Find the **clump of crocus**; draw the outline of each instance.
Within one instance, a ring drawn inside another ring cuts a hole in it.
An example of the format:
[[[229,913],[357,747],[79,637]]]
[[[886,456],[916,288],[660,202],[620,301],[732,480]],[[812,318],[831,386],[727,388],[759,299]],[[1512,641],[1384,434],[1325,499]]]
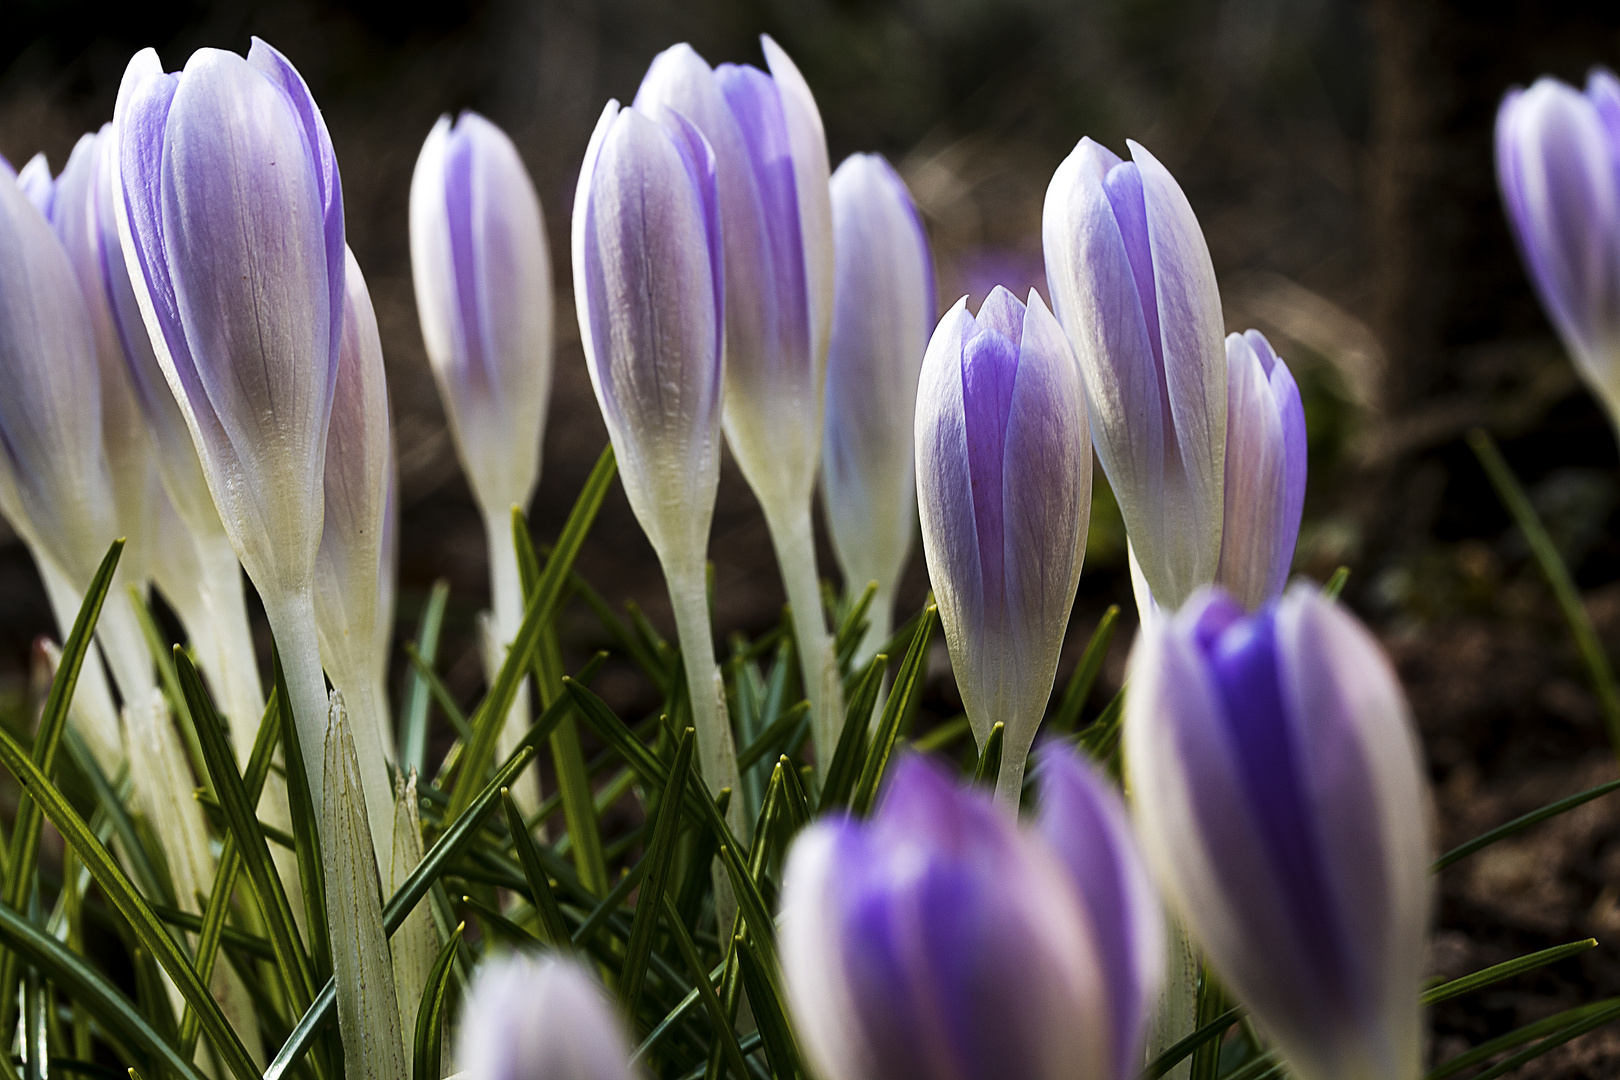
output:
[[[1528,90],[1510,90],[1498,110],[1495,138],[1497,176],[1507,217],[1544,310],[1575,361],[1577,370],[1616,425],[1620,425],[1620,80],[1607,70],[1595,69],[1590,75],[1584,92],[1551,77],[1539,78]]]
[[[742,472],[760,502],[784,578],[821,767],[826,769],[843,722],[840,678],[822,610],[811,519],[816,470],[821,456],[823,399],[834,270],[828,155],[820,114],[807,84],[792,61],[769,36],[761,38],[769,73],[751,66],[726,64],[711,70],[688,44],[671,48],[654,59],[635,98],[635,108],[654,117],[670,109],[691,121],[713,149],[723,225],[726,359],[724,422],[727,440]]]
[[[1142,1038],[1162,967],[1163,916],[1131,837],[1118,795],[1072,750],[1053,748],[1040,763],[1042,809],[1038,825],[1023,829],[985,795],[958,785],[921,756],[901,760],[871,821],[827,820],[813,825],[795,842],[786,869],[780,939],[784,976],[802,1046],[820,1074],[830,1080],[1033,1078],[1037,1080],[1131,1080],[1140,1069]]]
[[[1005,724],[1005,741],[996,792],[1007,805],[1017,808],[1027,755],[1046,708],[1083,561],[1090,512],[1091,460],[1085,390],[1061,328],[1033,290],[1027,306],[998,286],[974,317],[961,300],[942,320],[929,345],[918,392],[915,434],[919,506],[925,555],[964,706],[981,746],[997,723]]]
[[[1307,449],[1304,411],[1299,389],[1288,368],[1258,330],[1227,336],[1228,407],[1222,547],[1216,581],[1252,611],[1282,594],[1293,559],[1302,516],[1306,483]]]
[[[936,296],[931,252],[918,212],[902,179],[880,155],[860,154],[847,158],[832,176],[831,193],[836,259],[834,302],[828,353],[822,451],[822,486],[833,548],[852,597],[872,582],[878,586],[869,610],[870,627],[854,657],[860,666],[889,638],[896,588],[914,542],[916,490],[913,447],[915,401],[923,358],[936,318]]]
[[[714,155],[698,130],[681,116],[665,112],[663,123],[610,101],[590,141],[574,204],[572,243],[576,304],[586,361],[630,505],[660,560],[671,596],[697,732],[697,753],[703,777],[713,789],[737,788],[736,754],[710,628],[706,586],[706,551],[718,484],[725,297]],[[741,799],[732,800],[732,818],[739,828]]]
[[[327,699],[314,618],[315,561],[323,524],[325,446],[342,332],[346,273],[342,196],[336,160],[322,116],[302,78],[280,53],[256,38],[247,57],[212,49],[198,50],[180,73],[165,73],[153,49],[132,58],[121,85],[113,125],[118,189],[114,201],[130,277],[156,356],[186,422],[224,528],[261,597],[278,645],[313,792],[318,802]]]
[[[554,956],[535,957],[516,955],[485,962],[474,976],[462,1008],[457,1060],[463,1075],[474,1080],[631,1080],[636,1075],[629,1063],[630,1050],[620,1022],[596,980],[572,961]]]
[[[1145,613],[1155,605],[1174,610],[1197,587],[1215,580],[1221,549],[1228,388],[1220,302],[1213,266],[1201,229],[1181,188],[1158,160],[1133,141],[1128,162],[1088,138],[1081,141],[1052,177],[1043,212],[1043,246],[1055,313],[1066,330],[1084,374],[1097,453],[1123,514],[1135,567],[1150,594],[1137,597]]]
[[[1172,906],[1223,980],[1278,1047],[1300,1080],[1412,1079],[1421,1073],[1420,1003],[1426,934],[1432,907],[1430,828],[1416,733],[1393,669],[1366,628],[1312,587],[1301,585],[1253,615],[1218,588],[1200,592],[1174,616],[1147,625],[1131,661],[1123,743],[1133,806],[1145,854]]]
[[[513,536],[513,507],[528,508],[540,474],[541,450],[553,370],[553,300],[551,267],[540,201],[514,144],[500,128],[476,113],[464,112],[454,121],[443,115],[424,142],[413,174],[410,198],[411,262],[423,338],[460,460],[485,521],[490,566],[494,637],[484,659],[492,679],[520,626],[525,605]],[[529,724],[526,685],[514,700],[498,743],[503,753],[510,751]],[[531,772],[520,778],[514,792],[532,812],[539,790]]]

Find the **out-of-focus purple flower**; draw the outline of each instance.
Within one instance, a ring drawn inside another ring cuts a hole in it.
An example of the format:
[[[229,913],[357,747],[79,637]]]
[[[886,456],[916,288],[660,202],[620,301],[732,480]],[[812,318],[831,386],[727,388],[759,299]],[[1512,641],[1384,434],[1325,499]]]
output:
[[[395,470],[384,362],[375,314],[363,276],[351,250],[346,259],[345,321],[325,459],[323,532],[316,565],[316,620],[324,666],[347,707],[358,755],[360,776],[379,866],[391,859],[394,800],[386,762],[393,758],[385,682],[393,627],[395,544]]]
[[[894,590],[913,544],[915,492],[913,421],[920,367],[937,314],[932,260],[926,234],[903,180],[880,155],[851,155],[833,175],[831,185],[836,258],[835,299],[828,356],[822,456],[822,482],[832,542],[849,589],[856,594],[872,580],[879,584],[861,657],[869,656],[888,635]]]
[[[636,95],[635,109],[658,119],[666,108],[689,118],[713,148],[723,223],[726,356],[725,428],[741,470],[770,515],[809,501],[819,458],[826,355],[833,286],[833,252],[828,159],[822,122],[809,88],[788,56],[767,36],[761,38],[770,74],[748,65],[723,64],[712,70],[688,44],[677,45],[656,57]]]
[[[1136,561],[1156,603],[1173,611],[1197,586],[1214,581],[1221,548],[1227,385],[1221,306],[1213,267],[1201,229],[1181,188],[1158,160],[1133,141],[1129,163],[1087,137],[1054,173],[1043,212],[1043,243],[1054,308],[1069,337],[1084,374],[1097,453],[1121,508]]]
[[[554,956],[515,955],[485,962],[476,973],[462,1008],[457,1060],[459,1068],[472,1080],[629,1080],[636,1075],[629,1063],[630,1049],[619,1021],[595,979],[572,961]]]
[[[1298,586],[1253,616],[1218,588],[1200,592],[1177,614],[1146,626],[1132,660],[1125,721],[1125,753],[1138,831],[1149,863],[1181,919],[1223,979],[1273,1039],[1300,1080],[1344,1080],[1373,1076],[1412,1080],[1421,1068],[1420,995],[1426,930],[1431,913],[1430,834],[1416,735],[1396,675],[1370,633],[1312,587]]]
[[[114,200],[132,284],[159,361],[193,437],[213,499],[248,572],[271,605],[280,595],[309,591],[321,531],[324,453],[342,325],[345,268],[343,213],[337,165],[324,122],[301,77],[280,53],[256,38],[247,57],[212,49],[198,50],[179,74],[166,74],[150,48],[132,58],[121,85],[113,126],[119,187]]]
[[[1509,223],[1543,307],[1591,390],[1598,396],[1614,423],[1620,424],[1620,82],[1607,70],[1593,69],[1584,92],[1551,77],[1540,78],[1527,90],[1511,89],[1498,110],[1495,138],[1497,175]]]
[[[1222,546],[1217,582],[1252,611],[1282,594],[1294,556],[1302,515],[1306,482],[1307,448],[1304,410],[1298,387],[1288,368],[1258,330],[1227,336],[1228,406]]]
[[[1142,1003],[1151,1001],[1162,956],[1162,915],[1138,865],[1116,796],[1077,762],[1053,761],[1042,789],[1049,801],[1039,829],[1024,830],[984,795],[958,786],[921,756],[900,761],[876,814],[870,821],[825,820],[806,829],[790,852],[784,886],[780,944],[786,985],[803,1047],[825,1080],[990,1080],[1130,1080],[1141,1066]],[[1097,875],[1082,888],[1073,876],[1081,871]]]
[[[922,371],[916,410],[916,465],[923,546],[958,685],[973,729],[981,745],[997,721],[1007,725],[998,793],[1016,807],[1026,758],[1049,697],[1083,559],[1090,511],[1091,457],[1085,396],[1078,370],[1059,324],[1033,291],[1027,306],[999,288],[973,317],[961,301],[943,318],[929,345]]]
[[[442,116],[424,143],[412,179],[410,207],[412,269],[424,340],[461,458],[479,504],[502,531],[510,531],[510,507],[527,506],[539,477],[541,445],[552,377],[553,339],[552,277],[544,221],[538,196],[513,142],[502,130],[477,113],[463,112],[457,120]]]

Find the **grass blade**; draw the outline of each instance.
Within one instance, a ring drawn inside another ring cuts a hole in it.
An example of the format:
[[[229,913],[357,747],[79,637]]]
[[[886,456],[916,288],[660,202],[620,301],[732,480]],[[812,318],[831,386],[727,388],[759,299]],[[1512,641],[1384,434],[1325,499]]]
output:
[[[667,922],[671,930],[671,935],[694,982],[695,988],[714,1027],[718,1041],[737,1080],[748,1080],[749,1074],[731,1021],[719,999],[711,980],[711,974],[704,969],[694,943],[667,895],[662,902]],[[633,1060],[639,1059],[655,1040],[656,1030],[633,1056]]]
[[[1351,572],[1348,566],[1341,565],[1336,569],[1322,589],[1322,594],[1326,599],[1333,601],[1339,598],[1350,576]]]
[[[916,711],[920,697],[927,649],[938,620],[937,607],[930,599],[921,616],[885,707],[851,800],[851,811],[861,816],[868,814],[872,808],[889,760],[899,736],[908,727]]]
[[[572,950],[572,940],[534,843],[524,823],[521,812],[507,789],[502,789],[500,796],[508,825],[525,879],[528,883],[531,900],[537,912],[545,939],[551,947],[564,952]]]
[[[819,806],[823,812],[846,805],[859,774],[859,764],[865,760],[870,719],[887,668],[888,656],[880,652],[872,658],[848,700],[845,723],[833,755],[822,790]]]
[[[738,957],[742,981],[756,1020],[770,1066],[770,1074],[777,1080],[791,1080],[804,1075],[799,1052],[779,988],[771,978],[762,959],[758,956],[751,942],[740,936],[734,939],[734,948]]]
[[[1590,938],[1543,950],[1510,960],[1431,988],[1424,992],[1422,999],[1424,1005],[1436,1004],[1474,991],[1483,987],[1582,953],[1597,946],[1597,939]]]
[[[973,784],[994,788],[999,773],[1002,756],[1005,733],[1005,724],[998,720],[992,727],[978,758],[974,773]]]
[[[653,836],[644,859],[649,866],[641,887],[619,981],[619,998],[623,1015],[634,1023],[653,941],[671,869],[681,817],[680,800],[676,794],[685,788],[695,741],[695,729],[688,727],[681,733],[670,775],[670,787],[665,788],[657,814]]]
[[[1559,815],[1594,799],[1620,789],[1620,780],[1615,780],[1573,795],[1521,816],[1455,848],[1441,856],[1432,866],[1432,871],[1438,873],[1464,858],[1482,849],[1538,823]]]
[[[309,964],[315,981],[329,977],[332,971],[330,942],[328,938],[325,876],[307,771],[278,652],[272,649],[275,697],[281,710],[279,726],[286,769],[286,788],[298,870],[305,906]]]
[[[399,737],[400,767],[403,774],[413,768],[425,776],[431,697],[430,689],[416,669],[408,675],[401,715]],[[416,638],[411,648],[412,656],[431,673],[437,654],[437,648],[450,590],[449,581],[442,579],[435,582],[420,619]]]
[[[1112,643],[1120,611],[1119,605],[1110,605],[1101,618],[1066,686],[1058,708],[1046,726],[1055,734],[1064,734],[1073,731],[1093,688]]]
[[[452,964],[465,927],[464,923],[458,925],[435,961],[421,996],[414,1033],[413,1080],[438,1080],[441,1076],[441,1041],[444,1025],[446,996]]]

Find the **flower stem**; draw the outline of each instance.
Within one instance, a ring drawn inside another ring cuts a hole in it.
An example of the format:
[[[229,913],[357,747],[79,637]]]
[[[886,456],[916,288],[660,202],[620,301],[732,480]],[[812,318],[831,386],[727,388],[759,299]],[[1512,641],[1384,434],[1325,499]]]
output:
[[[486,510],[484,515],[489,557],[493,640],[485,650],[486,677],[492,682],[522,622],[525,602],[512,527],[512,512],[509,506],[495,510]],[[497,753],[503,759],[513,751],[530,724],[529,685],[525,678],[512,702],[497,740]],[[538,769],[528,769],[514,779],[510,791],[526,817],[536,812],[541,802]]]
[[[832,641],[823,614],[809,501],[801,505],[790,508],[765,507],[766,520],[781,570],[791,611],[805,693],[810,702],[818,772],[824,779],[843,726],[842,687]]]
[[[305,765],[316,825],[321,820],[324,787],[322,773],[328,710],[328,700],[316,629],[313,588],[308,585],[279,596],[260,590],[286,681],[296,730]]]
[[[212,639],[208,650],[215,658],[214,670],[206,672],[214,681],[228,719],[239,768],[245,768],[252,749],[265,704],[255,648],[247,616],[241,567],[227,535],[221,531],[209,536],[193,534],[197,557],[201,567],[200,588],[209,624],[206,629]]]

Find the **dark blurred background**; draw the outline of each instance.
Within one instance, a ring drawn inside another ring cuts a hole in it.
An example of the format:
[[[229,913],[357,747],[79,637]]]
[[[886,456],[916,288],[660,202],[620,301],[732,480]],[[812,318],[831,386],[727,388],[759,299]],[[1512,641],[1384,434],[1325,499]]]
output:
[[[245,51],[250,34],[264,37],[294,60],[323,106],[343,171],[350,241],[371,284],[389,365],[403,476],[402,636],[437,577],[455,589],[443,665],[456,692],[474,696],[481,680],[470,627],[486,593],[482,529],[455,461],[421,345],[409,276],[405,202],[419,143],[441,112],[476,108],[514,136],[541,192],[557,271],[557,383],[532,523],[539,541],[552,539],[606,437],[582,365],[568,277],[567,227],[579,156],[606,99],[630,99],[649,60],[667,45],[688,40],[710,61],[761,61],[757,35],[771,33],[797,60],[820,103],[834,164],[853,151],[885,152],[912,186],[935,247],[943,303],[999,285],[1045,288],[1039,245],[1040,208],[1050,173],[1083,134],[1122,151],[1127,137],[1147,145],[1180,178],[1209,237],[1230,330],[1263,329],[1304,386],[1311,434],[1311,486],[1297,569],[1322,580],[1342,563],[1353,570],[1347,598],[1378,629],[1400,665],[1424,731],[1444,847],[1541,803],[1615,775],[1598,716],[1555,606],[1460,435],[1477,424],[1495,432],[1571,564],[1611,652],[1620,651],[1620,481],[1613,433],[1575,378],[1522,275],[1497,202],[1491,152],[1493,115],[1504,89],[1547,72],[1577,82],[1593,64],[1620,64],[1620,9],[1611,4],[1437,0],[558,0],[190,2],[2,0],[0,21],[0,151],[16,165],[42,150],[58,170],[78,135],[107,121],[128,56],[150,44],[172,70],[202,45]],[[1620,945],[1620,809],[1598,802],[1447,872],[1432,967],[1447,976],[1588,934]],[[1436,1057],[1600,993],[1620,993],[1620,954],[1608,943],[1591,954],[1442,1008],[1434,1015]],[[783,596],[756,503],[728,463],[713,535],[720,631],[756,633],[776,622]],[[661,578],[621,495],[613,493],[579,565],[613,603],[634,600],[668,628]],[[26,553],[13,541],[0,551],[0,672],[20,687],[31,640],[53,628]],[[1131,605],[1117,513],[1101,490],[1064,676],[1106,604]],[[1543,1058],[1522,1075],[1609,1078],[1620,1068],[1620,1034],[1605,1030]],[[929,707],[943,716],[957,707],[941,649]],[[1129,633],[1120,634],[1093,708],[1120,685]],[[927,587],[919,553],[901,603],[914,608]],[[628,677],[603,692],[632,701]],[[574,648],[596,643],[582,622]]]

